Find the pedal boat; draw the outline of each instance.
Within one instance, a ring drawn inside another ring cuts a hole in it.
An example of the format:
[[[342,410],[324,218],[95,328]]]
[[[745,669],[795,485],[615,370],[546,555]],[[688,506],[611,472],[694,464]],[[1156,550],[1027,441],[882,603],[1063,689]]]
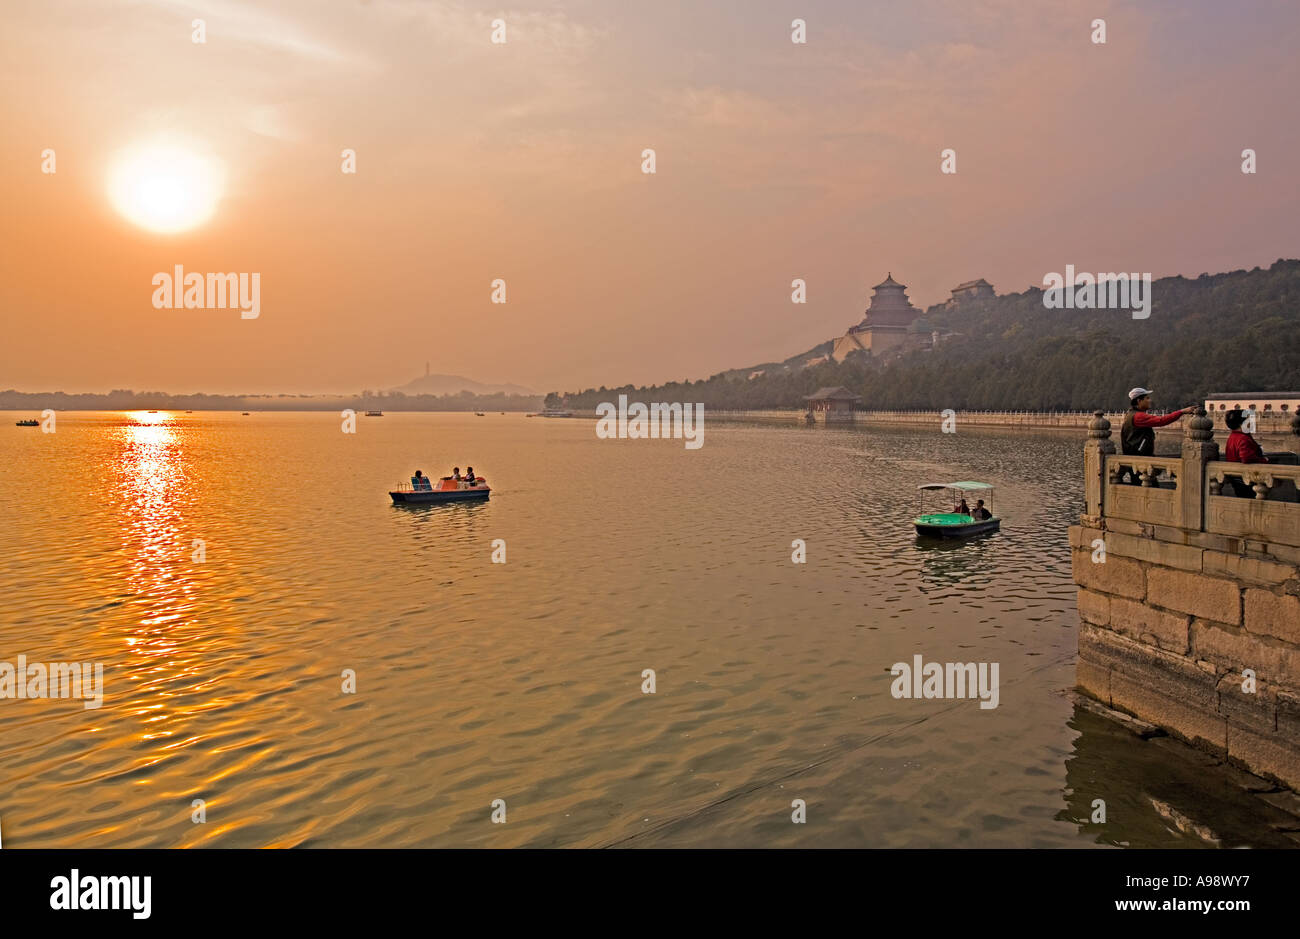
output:
[[[488,499],[491,489],[482,477],[477,477],[473,486],[463,480],[459,481],[446,477],[438,480],[430,480],[432,489],[415,488],[413,484],[404,484],[396,490],[389,493],[394,504],[425,504]]]
[[[965,538],[1000,530],[1000,517],[993,514],[990,518],[978,520],[967,514],[953,513],[925,513],[925,496],[926,492],[941,491],[947,492],[951,501],[959,502],[969,493],[979,492],[987,503],[990,499],[993,488],[992,484],[970,481],[948,483],[930,483],[918,487],[922,501],[921,508],[922,514],[912,520],[918,535],[935,538]]]

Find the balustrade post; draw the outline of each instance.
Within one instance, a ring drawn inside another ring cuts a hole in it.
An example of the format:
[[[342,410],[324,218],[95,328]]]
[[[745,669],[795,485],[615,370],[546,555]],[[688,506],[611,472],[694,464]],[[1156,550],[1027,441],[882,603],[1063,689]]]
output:
[[[1106,483],[1106,457],[1116,452],[1115,444],[1111,439],[1111,426],[1101,410],[1097,410],[1088,425],[1089,434],[1085,446],[1085,480],[1086,514],[1093,518],[1100,518],[1104,513],[1103,499]]]
[[[1198,407],[1194,416],[1187,423],[1181,451],[1182,464],[1177,485],[1179,493],[1180,526],[1186,530],[1204,530],[1205,493],[1207,476],[1206,463],[1219,459],[1219,448],[1213,437],[1214,424],[1204,407]]]

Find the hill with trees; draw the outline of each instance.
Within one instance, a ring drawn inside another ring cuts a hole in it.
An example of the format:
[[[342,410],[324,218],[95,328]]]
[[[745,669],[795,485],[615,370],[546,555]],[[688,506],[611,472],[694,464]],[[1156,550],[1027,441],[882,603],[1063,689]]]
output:
[[[785,362],[724,371],[708,379],[642,387],[602,388],[546,397],[548,402],[586,411],[625,392],[631,400],[699,402],[715,409],[802,408],[803,397],[824,386],[842,385],[862,396],[864,407],[874,409],[974,409],[1083,410],[1124,407],[1126,390],[1139,384],[1156,390],[1158,408],[1189,405],[1214,392],[1293,390],[1300,385],[1300,260],[1279,260],[1269,267],[1188,278],[1177,276],[1153,281],[1150,318],[1134,319],[1128,310],[1047,309],[1038,287],[952,308],[937,304],[924,312],[925,325],[945,335],[935,347],[882,362],[862,354],[806,367],[799,364],[824,349],[825,343]]]

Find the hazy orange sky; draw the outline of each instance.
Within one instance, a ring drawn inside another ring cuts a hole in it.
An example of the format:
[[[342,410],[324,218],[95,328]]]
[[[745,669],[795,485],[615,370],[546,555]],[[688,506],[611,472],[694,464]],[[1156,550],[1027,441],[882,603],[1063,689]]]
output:
[[[1027,0],[531,2],[515,7],[433,0],[247,2],[232,0],[6,0],[0,46],[3,85],[0,389],[84,391],[343,392],[394,386],[431,369],[546,390],[694,378],[807,350],[859,320],[872,286],[891,270],[920,307],[942,300],[957,282],[985,276],[999,292],[1021,291],[1054,270],[1214,273],[1300,255],[1297,107],[1300,3],[1278,2],[1031,2]],[[226,184],[212,220],[183,233],[155,234],[122,217],[108,200],[106,176],[114,154],[165,133],[221,162]],[[261,317],[244,321],[235,310],[155,310],[151,277],[180,264],[188,271],[261,273]],[[941,149],[957,150],[957,174],[939,173]],[[809,303],[789,302],[794,277],[807,279]],[[1259,173],[1241,174],[1242,149],[1258,151]],[[509,302],[492,305],[490,283],[505,278]],[[793,18],[807,20],[807,44],[790,42]],[[657,174],[641,173],[642,149],[657,150]],[[340,172],[342,149],[357,151],[357,174]],[[1090,42],[1092,20],[1106,19],[1107,44]],[[507,21],[506,44],[489,41],[496,17]],[[206,44],[191,42],[192,19],[206,20]],[[45,148],[56,151],[57,173],[40,171]]]

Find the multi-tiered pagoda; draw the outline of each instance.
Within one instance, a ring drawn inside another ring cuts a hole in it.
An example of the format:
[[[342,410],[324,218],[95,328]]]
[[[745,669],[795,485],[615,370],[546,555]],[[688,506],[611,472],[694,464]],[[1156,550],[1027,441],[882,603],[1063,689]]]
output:
[[[835,340],[832,356],[836,361],[842,361],[853,352],[862,351],[878,357],[902,350],[910,344],[909,329],[922,313],[910,303],[906,293],[906,286],[893,281],[892,271],[884,281],[873,288],[873,296],[861,322],[848,330],[845,335]]]

